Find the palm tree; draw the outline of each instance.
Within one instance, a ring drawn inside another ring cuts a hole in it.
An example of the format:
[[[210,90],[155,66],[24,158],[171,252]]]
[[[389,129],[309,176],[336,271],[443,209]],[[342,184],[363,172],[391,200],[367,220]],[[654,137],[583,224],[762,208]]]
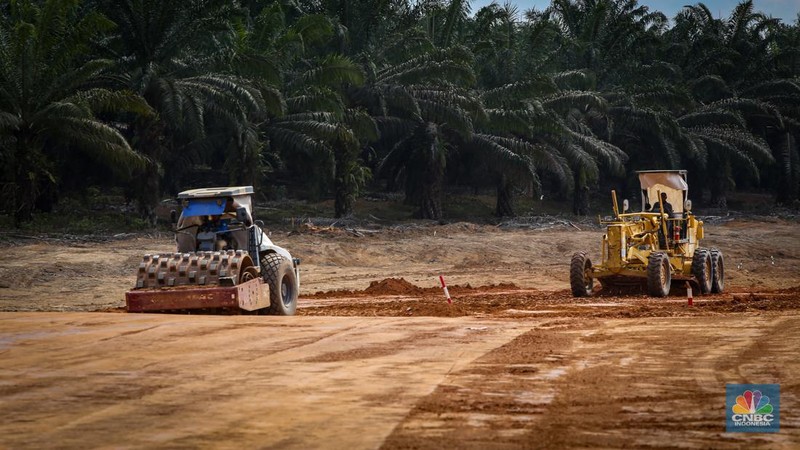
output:
[[[573,196],[573,213],[580,215],[588,214],[589,204],[588,190],[599,180],[602,171],[613,176],[622,176],[627,157],[619,148],[605,141],[596,132],[601,122],[608,128],[609,121],[606,116],[607,102],[598,93],[570,88],[589,85],[590,81],[587,73],[580,71],[568,71],[549,76],[540,76],[525,82],[512,84],[486,91],[483,95],[489,117],[489,128],[494,133],[513,137],[525,141],[537,151],[532,154],[536,167],[545,171],[557,182],[562,191],[572,190]],[[511,214],[510,210],[503,211],[498,201],[498,214]],[[608,136],[610,130],[604,129],[604,135]]]
[[[109,78],[109,85],[130,90],[142,96],[158,114],[150,119],[137,121],[132,134],[138,149],[150,158],[150,164],[138,175],[134,193],[144,216],[154,221],[154,207],[160,199],[163,179],[170,190],[175,191],[182,183],[182,177],[191,171],[195,164],[212,161],[220,149],[233,149],[230,155],[251,167],[255,167],[254,171],[233,171],[232,182],[253,182],[257,172],[261,147],[258,134],[253,132],[252,117],[266,108],[265,93],[247,79],[230,72],[221,64],[231,54],[235,39],[232,18],[237,11],[227,2],[220,0],[197,0],[190,2],[163,2],[155,0],[127,0],[123,2],[100,0],[100,8],[116,25],[113,37],[104,44],[104,51],[114,62],[114,76]]]
[[[351,214],[355,199],[370,177],[370,172],[359,160],[360,151],[371,141],[377,140],[377,130],[371,118],[360,110],[346,106],[343,96],[344,87],[362,85],[364,77],[361,69],[347,57],[333,53],[320,57],[316,55],[319,45],[324,45],[334,34],[334,24],[326,17],[319,15],[302,15],[287,24],[287,14],[277,2],[262,11],[241,40],[241,59],[266,62],[280,68],[277,83],[282,89],[279,108],[271,108],[260,124],[270,149],[281,157],[288,169],[315,189],[318,196],[332,181],[334,194],[334,212],[337,218]],[[262,79],[260,85],[269,84],[270,80]]]
[[[478,77],[478,84],[484,88],[493,88],[512,83],[525,77],[525,73],[521,70],[523,59],[520,53],[521,48],[520,41],[522,37],[520,31],[519,16],[517,8],[508,2],[502,7],[495,2],[478,10],[468,27],[469,33],[467,40],[475,57],[474,69]]]
[[[730,95],[730,88],[719,78],[706,76],[691,83],[691,92],[672,86],[662,85],[634,86],[630,91],[613,95],[611,113],[616,120],[611,141],[624,149],[631,158],[632,168],[639,169],[693,167],[698,188],[710,187],[711,193],[711,204],[725,208],[727,191],[736,184],[735,170],[740,180],[749,179],[758,184],[761,168],[774,162],[767,141],[751,132],[748,122],[758,116],[780,121],[780,117],[770,105]]]
[[[19,1],[11,4],[9,17],[0,23],[0,136],[2,147],[4,193],[8,196],[16,224],[31,219],[34,207],[44,191],[55,189],[60,175],[54,168],[54,158],[59,154],[81,152],[103,164],[120,177],[130,176],[130,170],[143,167],[146,159],[132,149],[117,127],[98,119],[97,114],[127,112],[143,121],[152,114],[141,98],[129,91],[115,91],[96,87],[98,82],[113,63],[109,60],[86,57],[91,45],[113,26],[98,12],[83,13],[73,0],[48,0],[43,3],[30,1]]]
[[[763,14],[754,12],[753,0],[744,0],[735,7],[728,20],[716,19],[705,4],[699,3],[693,6],[687,6],[675,17],[675,26],[667,34],[669,40],[674,44],[670,46],[668,57],[682,68],[688,79],[697,78],[706,75],[716,75],[721,77],[730,85],[736,88],[750,80],[762,79],[767,73],[775,70],[772,56],[775,37],[773,31],[779,26],[779,19],[768,18]]]
[[[418,206],[414,216],[430,219],[441,219],[444,176],[449,154],[461,143],[473,139],[473,122],[486,115],[474,94],[463,88],[475,82],[474,76],[470,68],[470,54],[462,48],[453,48],[432,51],[397,64],[388,64],[370,73],[364,88],[352,91],[350,97],[354,103],[363,107],[373,116],[381,132],[383,144],[391,143],[391,149],[384,157],[378,170],[394,184],[401,181],[405,184],[406,202]]]
[[[659,46],[661,35],[667,26],[667,18],[661,12],[650,12],[648,7],[639,5],[637,0],[553,0],[549,9],[550,15],[558,24],[563,34],[562,46],[568,69],[587,69],[596,75],[601,89],[607,85],[623,82],[627,77],[636,72],[640,61],[647,61]]]
[[[768,142],[777,164],[764,170],[776,196],[776,201],[780,204],[789,205],[800,199],[800,105],[800,82],[796,79],[775,79],[756,84],[741,91],[740,96],[750,107],[746,116],[748,127],[752,132]]]

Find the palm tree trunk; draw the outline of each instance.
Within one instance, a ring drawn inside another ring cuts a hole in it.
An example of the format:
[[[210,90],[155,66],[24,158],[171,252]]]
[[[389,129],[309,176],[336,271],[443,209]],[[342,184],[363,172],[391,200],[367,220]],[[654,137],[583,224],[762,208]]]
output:
[[[712,207],[719,208],[727,208],[727,199],[726,195],[727,191],[724,181],[716,180],[716,182],[712,183],[710,190],[711,196],[710,203]]]
[[[351,183],[347,181],[352,178],[352,174],[348,174],[344,164],[337,161],[335,171],[334,192],[335,198],[334,203],[335,217],[338,218],[344,217],[352,214],[355,197]]]
[[[575,189],[573,195],[573,214],[580,216],[584,216],[589,214],[589,191],[589,187],[585,176],[582,170],[576,171],[574,176],[575,182]]]
[[[345,189],[341,187],[341,183],[337,180],[335,188],[335,201],[334,205],[335,213],[335,217],[338,218],[345,217],[351,215],[353,211],[353,203],[350,196]]]
[[[38,153],[30,139],[22,133],[18,133],[16,141],[16,147],[13,163],[12,193],[13,198],[12,202],[14,222],[15,227],[19,227],[24,222],[30,222],[33,218],[33,212],[37,196],[37,182],[35,161],[34,154]]]
[[[338,142],[334,144],[334,209],[336,219],[353,214],[353,207],[360,188],[358,178],[358,173],[360,166],[358,160],[358,148],[349,147],[346,142]]]
[[[427,219],[440,220],[442,217],[442,203],[441,199],[442,193],[442,182],[440,179],[439,181],[428,184],[422,187],[421,192],[421,199],[420,208],[416,215],[418,218]]]
[[[148,161],[143,169],[134,176],[132,186],[132,196],[136,201],[139,214],[145,220],[154,227],[157,221],[156,209],[161,197],[161,177],[160,162],[164,154],[163,144],[160,139],[163,134],[163,125],[157,121],[148,121],[144,123],[136,123],[136,134],[139,138],[138,150],[147,157]]]
[[[513,199],[512,186],[507,180],[505,176],[501,176],[496,187],[497,191],[496,208],[495,215],[499,217],[512,217],[516,216],[513,205]]]
[[[710,170],[710,192],[711,196],[710,201],[711,206],[717,208],[727,208],[727,193],[729,188],[733,187],[731,179],[731,167],[729,161],[724,161],[723,163],[715,168]]]
[[[798,180],[796,176],[796,170],[797,160],[793,161],[792,148],[793,144],[792,135],[788,132],[779,138],[776,146],[782,146],[782,150],[777,154],[778,172],[775,201],[779,204],[789,205],[798,199]]]
[[[443,217],[442,212],[442,195],[444,179],[444,168],[436,164],[426,167],[421,183],[415,185],[414,194],[418,201],[419,209],[415,214],[416,218],[439,220]]]

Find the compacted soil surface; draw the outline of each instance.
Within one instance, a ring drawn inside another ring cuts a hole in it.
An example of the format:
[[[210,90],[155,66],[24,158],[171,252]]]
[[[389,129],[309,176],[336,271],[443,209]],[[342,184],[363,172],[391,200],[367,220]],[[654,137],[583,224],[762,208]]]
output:
[[[591,298],[573,299],[568,288],[568,264],[572,252],[583,250],[598,259],[602,229],[560,222],[548,227],[516,229],[468,224],[398,226],[367,230],[315,227],[272,231],[272,239],[302,259],[301,296],[296,317],[147,314],[124,313],[124,292],[131,288],[143,253],[172,252],[171,235],[73,239],[6,237],[0,246],[0,448],[166,447],[171,448],[568,448],[572,447],[799,448],[800,432],[800,224],[779,219],[735,220],[707,225],[705,245],[723,250],[726,266],[726,293],[710,296],[695,295],[692,307],[680,285],[664,300],[637,293],[597,292]],[[731,383],[780,383],[780,433],[725,433],[725,385]],[[449,284],[453,303],[448,303],[438,285],[441,274]]]

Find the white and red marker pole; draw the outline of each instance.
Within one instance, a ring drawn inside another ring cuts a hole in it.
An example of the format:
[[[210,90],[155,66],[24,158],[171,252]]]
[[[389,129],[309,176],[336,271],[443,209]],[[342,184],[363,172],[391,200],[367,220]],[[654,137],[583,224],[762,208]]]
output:
[[[439,276],[439,277],[444,294],[447,300],[448,304],[452,304],[452,301],[447,287],[444,279],[442,275]]]
[[[689,306],[693,306],[693,296],[691,284],[688,282],[686,282],[688,307]]]

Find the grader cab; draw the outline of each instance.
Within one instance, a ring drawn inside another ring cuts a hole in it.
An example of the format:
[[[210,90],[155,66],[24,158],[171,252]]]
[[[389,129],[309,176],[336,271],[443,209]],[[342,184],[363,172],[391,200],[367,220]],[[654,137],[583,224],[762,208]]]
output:
[[[573,297],[591,296],[596,278],[605,290],[646,288],[648,294],[655,297],[664,297],[669,294],[673,281],[687,281],[702,294],[722,292],[724,287],[724,265],[722,251],[700,247],[700,242],[704,236],[703,223],[691,211],[691,202],[688,198],[687,172],[683,170],[668,171],[637,171],[641,187],[641,212],[628,212],[628,200],[623,201],[622,213],[620,212],[615,192],[612,191],[613,217],[600,222],[608,227],[601,244],[601,264],[594,266],[586,252],[578,252],[573,255],[570,266],[570,283]]]

